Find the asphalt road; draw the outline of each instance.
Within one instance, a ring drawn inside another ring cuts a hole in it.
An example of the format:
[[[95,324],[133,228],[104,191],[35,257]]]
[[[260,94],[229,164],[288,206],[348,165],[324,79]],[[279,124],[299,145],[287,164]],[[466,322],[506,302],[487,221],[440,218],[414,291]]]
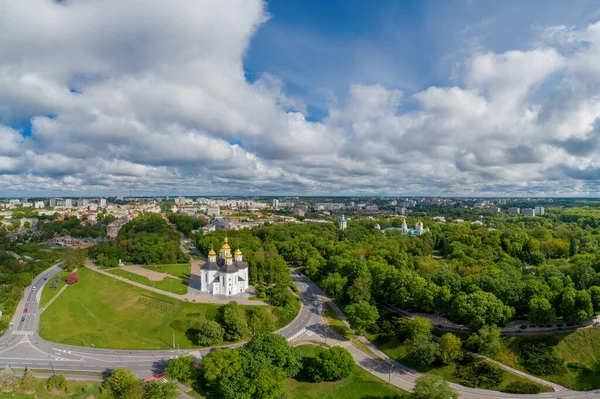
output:
[[[0,338],[0,368],[8,365],[12,367],[54,370],[85,371],[105,371],[124,366],[134,371],[141,379],[163,371],[169,359],[184,354],[192,354],[199,358],[210,352],[210,349],[190,350],[177,350],[135,351],[100,349],[66,345],[45,341],[38,336],[38,331],[40,313],[38,307],[43,285],[60,271],[60,266],[56,265],[37,276],[27,291],[17,310],[17,315],[26,315],[23,323],[20,316],[16,319],[18,323]],[[288,339],[313,339],[325,341],[330,345],[340,345],[346,347],[359,365],[371,373],[385,380],[389,378],[392,384],[409,391],[420,374],[398,363],[392,361],[388,363],[375,359],[343,339],[325,325],[321,316],[323,299],[321,291],[315,284],[296,270],[292,270],[292,279],[298,288],[303,306],[295,320],[287,326],[276,332]],[[464,399],[497,398],[559,398],[563,399],[600,398],[600,391],[577,392],[573,391],[564,391],[531,395],[515,395],[486,390],[467,388],[454,384],[450,384],[460,393],[460,397]],[[25,307],[29,308],[27,314],[23,312]],[[390,364],[394,365],[390,374]]]

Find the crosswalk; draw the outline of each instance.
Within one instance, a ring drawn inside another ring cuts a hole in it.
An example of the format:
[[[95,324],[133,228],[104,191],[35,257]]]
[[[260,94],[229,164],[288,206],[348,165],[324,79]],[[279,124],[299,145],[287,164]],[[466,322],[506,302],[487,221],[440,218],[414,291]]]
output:
[[[25,336],[29,335],[33,335],[33,331],[13,331],[12,334],[15,335],[25,335]]]

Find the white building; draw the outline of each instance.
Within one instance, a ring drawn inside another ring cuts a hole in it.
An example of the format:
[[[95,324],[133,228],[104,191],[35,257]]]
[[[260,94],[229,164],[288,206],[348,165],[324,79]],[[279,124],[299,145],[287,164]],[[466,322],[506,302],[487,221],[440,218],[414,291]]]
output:
[[[43,201],[36,201],[34,204],[34,208],[37,209],[42,209],[46,206],[45,205]]]
[[[525,208],[521,209],[521,214],[525,216],[535,216],[536,214],[535,209],[531,208]]]
[[[513,215],[520,214],[520,208],[516,207],[512,207],[508,209],[508,214]]]
[[[206,214],[208,215],[206,216],[220,216],[220,208],[218,207],[214,208],[207,208]]]
[[[218,260],[214,249],[208,253],[208,260],[201,268],[201,291],[216,295],[221,295],[232,296],[244,292],[248,289],[249,285],[248,266],[243,262],[242,253],[238,248],[235,252],[235,258],[231,253],[231,249],[228,243],[227,236],[220,251],[220,256]]]
[[[403,235],[420,236],[425,233],[429,231],[429,229],[424,229],[422,221],[418,221],[415,226],[415,229],[409,229],[406,222],[406,219],[404,219],[401,227]]]
[[[541,216],[545,215],[544,214],[545,208],[541,206],[537,206],[539,207],[535,207],[535,214]]]
[[[339,227],[341,230],[345,230],[347,227],[347,221],[344,216],[343,214],[342,217],[339,221]]]
[[[106,200],[107,199],[101,198],[99,200],[99,206],[101,207],[105,207],[107,203]]]
[[[279,200],[277,199],[273,199],[272,203],[272,207],[276,209],[279,207]]]

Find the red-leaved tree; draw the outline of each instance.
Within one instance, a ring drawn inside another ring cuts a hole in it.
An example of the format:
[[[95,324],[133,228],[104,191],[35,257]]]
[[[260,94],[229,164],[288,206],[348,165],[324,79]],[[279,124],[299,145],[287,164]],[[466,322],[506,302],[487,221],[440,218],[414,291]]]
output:
[[[66,279],[66,283],[70,285],[74,284],[79,281],[79,276],[77,272],[73,272],[69,274]]]

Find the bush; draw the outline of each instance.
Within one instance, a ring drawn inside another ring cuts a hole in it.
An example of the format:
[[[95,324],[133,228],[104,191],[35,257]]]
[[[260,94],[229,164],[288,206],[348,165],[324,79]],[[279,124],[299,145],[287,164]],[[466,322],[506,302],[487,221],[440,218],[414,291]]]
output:
[[[458,366],[455,373],[461,384],[469,387],[480,388],[490,388],[499,385],[504,376],[504,372],[500,367],[493,363],[485,361],[469,358],[466,363]]]
[[[60,375],[55,375],[51,377],[50,377],[47,382],[47,387],[48,391],[50,391],[55,388],[60,390],[66,393],[70,393],[70,389],[69,388],[68,383],[65,377]]]
[[[593,371],[591,367],[584,363],[578,362],[569,362],[565,365],[569,371],[576,372],[591,372]]]
[[[330,381],[334,381],[349,377],[355,365],[354,360],[348,350],[340,346],[335,346],[327,350],[320,352],[315,359],[310,359],[312,360],[307,366],[307,374],[314,382]]]
[[[423,366],[428,366],[435,362],[439,354],[439,345],[432,340],[430,336],[420,335],[410,340],[406,341],[407,352],[407,356],[412,363]]]
[[[67,276],[66,281],[67,284],[72,285],[78,282],[79,280],[79,276],[77,272],[72,272]]]
[[[541,390],[536,384],[524,381],[513,381],[506,386],[502,391],[508,393],[523,394],[538,394]]]
[[[566,370],[562,359],[557,356],[553,348],[547,343],[543,341],[521,341],[517,354],[521,365],[528,371],[537,375],[563,374]]]
[[[216,344],[222,341],[225,333],[224,329],[222,328],[220,324],[214,321],[207,321],[200,326],[199,331],[197,336],[198,344],[201,346],[211,346]]]

